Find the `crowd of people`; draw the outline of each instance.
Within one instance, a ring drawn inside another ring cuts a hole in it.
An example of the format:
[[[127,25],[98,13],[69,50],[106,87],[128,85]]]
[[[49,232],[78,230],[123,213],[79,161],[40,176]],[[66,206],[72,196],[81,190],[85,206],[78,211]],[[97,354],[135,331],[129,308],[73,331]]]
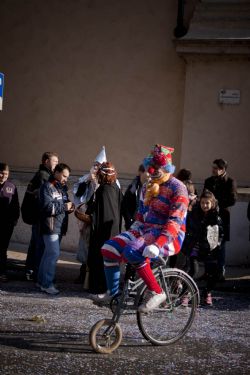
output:
[[[53,295],[60,293],[55,284],[56,265],[60,254],[60,245],[62,236],[66,235],[68,226],[68,215],[74,212],[79,230],[79,246],[76,259],[81,263],[79,276],[76,280],[88,291],[95,302],[107,303],[119,292],[121,267],[121,263],[130,263],[134,265],[138,276],[142,278],[149,290],[147,298],[138,308],[143,312],[147,312],[163,303],[166,298],[151,269],[151,260],[159,256],[169,257],[169,266],[183,269],[195,279],[202,279],[206,282],[202,292],[202,302],[210,307],[213,303],[212,294],[217,281],[225,279],[225,265],[226,243],[229,239],[230,219],[230,207],[236,203],[236,181],[228,176],[226,160],[214,159],[212,166],[212,175],[204,181],[203,191],[199,195],[193,182],[190,170],[182,169],[176,174],[172,159],[173,148],[156,144],[139,167],[137,175],[122,194],[115,166],[107,160],[105,146],[97,155],[89,172],[78,179],[73,188],[73,202],[69,199],[67,183],[71,170],[67,164],[59,163],[59,156],[53,152],[45,152],[38,170],[28,185],[20,209],[17,188],[9,179],[9,165],[0,162],[0,282],[8,281],[7,266],[7,252],[12,233],[21,213],[23,222],[31,226],[31,236],[26,259],[26,280],[33,280],[41,291]],[[204,263],[204,274],[200,274],[199,266]],[[183,301],[183,306],[188,305],[188,301]]]

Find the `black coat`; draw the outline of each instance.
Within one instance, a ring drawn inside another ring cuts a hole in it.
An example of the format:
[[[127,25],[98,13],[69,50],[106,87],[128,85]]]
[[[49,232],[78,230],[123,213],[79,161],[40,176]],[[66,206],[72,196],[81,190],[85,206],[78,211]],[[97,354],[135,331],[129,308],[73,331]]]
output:
[[[25,223],[31,225],[39,223],[39,212],[40,214],[39,205],[39,190],[42,185],[49,180],[52,175],[52,171],[42,164],[41,164],[38,170],[29,183],[26,190],[22,203],[21,208],[22,218]]]
[[[199,249],[199,256],[202,258],[207,257],[211,252],[216,254],[216,249],[211,251],[207,238],[207,229],[210,224],[210,226],[219,225],[219,239],[221,243],[223,236],[223,224],[218,212],[218,209],[210,210],[206,216],[200,207],[199,202],[193,209],[193,210],[188,212],[187,220],[186,225],[186,233],[184,242],[181,250],[184,254],[189,255],[196,245]]]
[[[236,203],[237,193],[236,182],[226,174],[222,176],[216,177],[212,176],[206,179],[204,185],[204,189],[207,189],[213,193],[218,202],[219,209],[219,213],[223,223],[224,231],[224,240],[230,240],[230,212],[228,208],[232,206]]]
[[[104,242],[121,232],[121,211],[122,193],[116,183],[110,184],[104,184],[99,186],[88,205],[87,213],[92,215],[92,227],[91,232],[88,258],[89,274],[89,288],[91,293],[102,293],[106,291],[106,283],[103,264],[103,258],[101,252],[101,247],[103,246]]]
[[[1,225],[3,224],[12,225],[16,225],[17,222],[19,218],[20,213],[20,209],[17,189],[15,185],[11,182],[7,180],[7,181],[0,185],[0,221]]]
[[[137,175],[136,177],[132,182],[127,188],[124,195],[122,202],[122,215],[124,219],[125,223],[125,229],[128,230],[135,220],[135,215],[137,211],[139,204],[140,193],[141,191],[142,186],[139,175],[138,177]]]

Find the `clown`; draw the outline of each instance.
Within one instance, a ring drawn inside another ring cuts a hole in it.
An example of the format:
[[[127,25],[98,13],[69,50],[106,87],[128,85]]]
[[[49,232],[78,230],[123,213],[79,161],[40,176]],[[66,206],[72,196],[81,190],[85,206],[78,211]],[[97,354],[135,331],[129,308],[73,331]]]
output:
[[[106,278],[108,290],[104,295],[99,295],[97,301],[109,302],[112,297],[118,293],[120,274],[120,262],[124,261],[135,265],[137,273],[144,281],[147,286],[149,291],[147,300],[139,306],[139,310],[146,313],[157,307],[166,300],[166,295],[157,282],[151,269],[149,258],[154,258],[160,255],[164,257],[174,255],[180,251],[185,235],[185,226],[188,203],[188,196],[186,187],[182,182],[173,177],[174,167],[172,164],[172,154],[175,149],[155,144],[149,156],[145,158],[143,163],[147,169],[151,177],[150,182],[143,186],[139,207],[135,221],[129,230],[118,235],[104,243],[102,250]]]

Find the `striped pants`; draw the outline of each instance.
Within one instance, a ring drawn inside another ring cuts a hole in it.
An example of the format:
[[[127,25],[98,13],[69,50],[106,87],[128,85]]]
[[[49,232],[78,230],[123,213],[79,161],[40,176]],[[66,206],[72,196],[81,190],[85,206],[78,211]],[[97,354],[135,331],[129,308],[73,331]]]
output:
[[[146,245],[145,241],[143,237],[136,237],[132,231],[121,232],[120,234],[105,242],[101,250],[103,256],[104,262],[104,267],[111,267],[118,266],[122,261],[127,262],[133,264],[140,264],[145,262],[145,257],[142,256],[142,253]]]
[[[149,244],[144,237],[137,237],[139,233],[133,233],[132,231],[128,231],[122,233],[107,241],[104,244],[101,251],[104,259],[104,269],[109,293],[113,296],[118,293],[119,289],[120,271],[120,264],[123,260],[124,262],[136,265],[136,269],[139,276],[143,279],[149,290],[154,291],[157,293],[161,293],[161,288],[157,282],[150,267],[150,263],[142,254],[145,247]],[[155,238],[152,238],[154,243]]]

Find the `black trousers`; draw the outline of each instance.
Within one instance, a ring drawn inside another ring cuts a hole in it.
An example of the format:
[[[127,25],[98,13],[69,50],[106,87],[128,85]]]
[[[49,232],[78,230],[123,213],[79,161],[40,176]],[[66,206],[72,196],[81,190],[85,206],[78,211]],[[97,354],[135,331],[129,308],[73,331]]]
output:
[[[14,228],[14,224],[10,223],[0,223],[0,274],[4,274],[6,272],[7,266],[7,252],[9,244]]]
[[[206,284],[205,289],[207,293],[212,291],[215,288],[218,277],[218,260],[215,258],[207,256],[207,257],[201,260],[196,257],[190,257],[190,270],[189,272],[190,276],[196,279],[198,275],[199,271],[199,261],[203,262],[204,263]]]

